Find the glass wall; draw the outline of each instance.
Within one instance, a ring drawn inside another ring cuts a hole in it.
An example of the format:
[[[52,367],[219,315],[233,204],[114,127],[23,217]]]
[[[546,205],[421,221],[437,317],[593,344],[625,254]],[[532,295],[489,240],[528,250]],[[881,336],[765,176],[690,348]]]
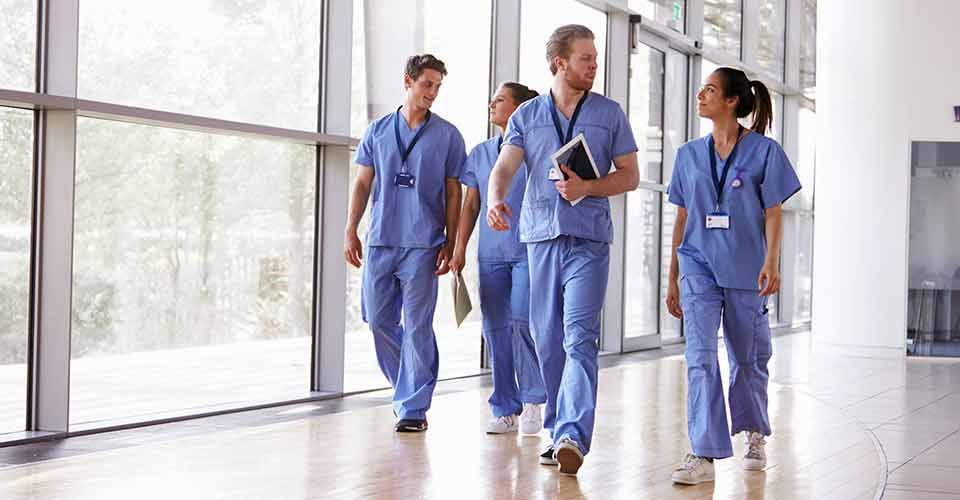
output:
[[[784,58],[786,18],[786,0],[760,0],[759,25],[759,45],[757,53],[757,64],[765,71],[779,80],[783,80],[785,59]]]
[[[353,62],[352,131],[359,138],[370,121],[393,111],[404,102],[403,74],[406,57],[416,53],[431,52],[445,62],[448,72],[432,110],[458,127],[465,139],[468,150],[487,138],[487,105],[489,97],[491,1],[457,3],[440,0],[391,2],[367,10],[367,1],[355,0],[353,37],[354,53],[362,55]],[[434,323],[440,355],[440,378],[447,378],[478,373],[481,368],[481,337],[479,307],[475,303],[475,309],[459,328],[454,321],[449,276],[440,277],[438,300]],[[360,315],[360,287],[362,271],[351,267],[348,271],[348,291],[346,345],[345,391],[349,392],[389,386],[376,363],[372,335]],[[468,258],[464,273],[473,297],[477,297],[476,233],[468,250]],[[465,18],[472,19],[470,23],[459,22]],[[361,228],[360,235],[364,239],[365,228]]]
[[[655,190],[642,188],[626,194],[627,216],[624,230],[626,241],[626,257],[624,261],[624,338],[658,334],[659,330],[660,227],[661,193]],[[664,133],[663,129],[665,56],[664,52],[639,43],[631,55],[630,66],[631,72],[628,116],[637,142],[641,181],[658,184],[662,182],[662,169],[664,153]]]
[[[170,0],[162,2],[132,2],[124,0],[80,1],[80,20],[78,94],[81,98],[189,114],[303,130],[317,130],[319,84],[321,3],[313,0],[290,0],[282,2],[251,2],[235,0]]]
[[[78,122],[71,368],[71,423],[78,424],[109,418],[142,416],[183,409],[301,397],[309,391],[316,148],[291,143],[237,138],[85,118]]]
[[[685,32],[685,0],[629,0],[629,8],[644,17],[652,19],[673,29],[680,32]]]
[[[725,52],[735,57],[741,57],[742,0],[704,0],[703,44],[707,48]]]
[[[33,114],[29,111],[0,107],[0,258],[2,262],[0,269],[0,434],[23,430],[26,412],[27,342],[30,291],[29,284],[31,220],[31,199],[33,132]]]
[[[801,0],[801,17],[799,21],[800,31],[800,86],[807,98],[815,100],[816,78],[816,43],[817,21],[817,0]]]
[[[3,0],[0,4],[0,47],[4,48],[0,52],[0,88],[25,91],[34,91],[36,47],[37,8],[38,2],[34,0]]]
[[[521,82],[543,93],[549,91],[553,80],[546,57],[546,44],[553,31],[559,26],[574,23],[587,26],[595,35],[598,68],[592,91],[601,94],[605,93],[607,18],[605,13],[574,0],[521,0],[520,58],[519,75]]]

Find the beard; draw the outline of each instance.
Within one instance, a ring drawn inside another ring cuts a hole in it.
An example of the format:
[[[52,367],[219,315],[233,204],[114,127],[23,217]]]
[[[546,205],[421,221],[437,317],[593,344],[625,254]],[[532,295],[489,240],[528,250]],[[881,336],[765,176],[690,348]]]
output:
[[[586,92],[591,90],[594,82],[595,81],[584,78],[581,78],[571,75],[568,73],[565,79],[565,82],[568,86],[577,90]]]

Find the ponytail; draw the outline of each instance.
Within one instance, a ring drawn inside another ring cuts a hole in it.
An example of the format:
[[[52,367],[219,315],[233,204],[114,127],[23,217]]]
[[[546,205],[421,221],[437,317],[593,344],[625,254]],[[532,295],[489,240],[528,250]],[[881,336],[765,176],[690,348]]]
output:
[[[723,86],[722,92],[725,97],[731,97],[735,96],[739,98],[738,104],[735,111],[737,118],[745,118],[752,113],[754,117],[751,129],[759,134],[764,135],[771,125],[773,120],[772,111],[772,99],[766,86],[759,80],[749,80],[745,73],[738,69],[727,67],[722,67],[715,70],[719,76]]]
[[[758,80],[754,80],[749,83],[755,97],[755,105],[753,111],[754,118],[751,129],[763,136],[771,126],[773,119],[772,100],[769,92],[765,84]]]

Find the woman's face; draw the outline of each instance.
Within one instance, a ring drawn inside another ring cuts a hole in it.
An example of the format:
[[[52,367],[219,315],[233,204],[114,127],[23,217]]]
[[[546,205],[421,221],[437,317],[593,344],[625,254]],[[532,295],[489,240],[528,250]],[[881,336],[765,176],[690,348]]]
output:
[[[501,86],[493,96],[489,104],[489,119],[491,123],[502,128],[506,127],[507,122],[509,118],[518,106],[515,101],[509,89]]]
[[[707,78],[706,82],[697,94],[698,106],[698,113],[700,117],[711,119],[731,115],[735,115],[735,111],[738,101],[738,97],[724,97],[723,92],[722,81],[717,72],[713,72]]]

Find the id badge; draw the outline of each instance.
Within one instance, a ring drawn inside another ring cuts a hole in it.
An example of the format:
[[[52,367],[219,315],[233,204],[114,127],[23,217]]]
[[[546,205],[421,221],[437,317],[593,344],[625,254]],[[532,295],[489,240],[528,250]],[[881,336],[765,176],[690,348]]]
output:
[[[721,229],[725,230],[729,229],[730,222],[730,218],[729,214],[722,212],[714,212],[706,215],[706,229]]]
[[[555,167],[551,167],[548,172],[548,180],[553,181],[560,181],[564,179],[563,173],[559,169]]]
[[[395,185],[406,188],[411,188],[415,186],[415,177],[410,174],[401,172],[396,174],[395,179]]]

